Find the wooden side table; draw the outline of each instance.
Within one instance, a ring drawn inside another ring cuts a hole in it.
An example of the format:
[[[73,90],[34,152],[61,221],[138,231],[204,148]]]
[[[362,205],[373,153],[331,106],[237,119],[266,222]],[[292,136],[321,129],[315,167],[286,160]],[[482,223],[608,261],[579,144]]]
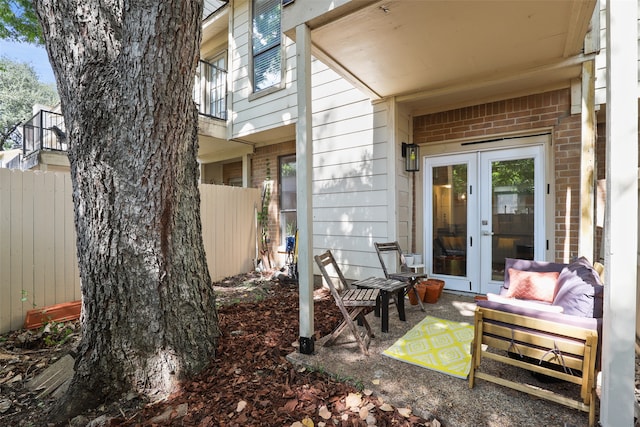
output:
[[[351,284],[358,288],[378,289],[380,292],[375,308],[374,316],[381,317],[381,331],[387,333],[389,326],[389,305],[390,297],[393,297],[401,321],[406,321],[404,306],[404,289],[408,284],[396,280],[383,278],[371,277]]]

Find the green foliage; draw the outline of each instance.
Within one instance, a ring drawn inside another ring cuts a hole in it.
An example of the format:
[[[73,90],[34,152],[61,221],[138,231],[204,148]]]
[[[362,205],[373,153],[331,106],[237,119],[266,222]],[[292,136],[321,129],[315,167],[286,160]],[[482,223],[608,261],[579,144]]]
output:
[[[29,43],[44,44],[44,40],[42,34],[42,30],[34,10],[32,0],[0,0],[0,39],[4,39]]]
[[[43,335],[43,341],[46,347],[52,347],[64,344],[75,331],[69,324],[61,323],[53,321],[49,323],[43,327],[42,333]]]
[[[461,194],[466,195],[467,191],[467,185],[468,181],[467,172],[467,164],[460,164],[458,165],[453,165],[452,170],[453,187],[454,191],[454,196]]]
[[[296,231],[297,229],[297,225],[295,221],[294,222],[290,222],[286,224],[286,232],[287,236],[295,236]]]
[[[52,106],[60,102],[54,84],[46,84],[39,81],[37,74],[30,64],[14,62],[0,56],[0,103],[0,145],[11,145],[8,140],[9,135],[16,125],[32,117],[32,109],[34,104],[42,104]]]
[[[295,161],[291,161],[293,162],[287,162],[282,164],[281,167],[281,174],[283,177],[290,176],[295,176],[296,174],[296,165]]]
[[[267,160],[266,169],[266,175],[263,189],[262,198],[261,209],[258,213],[258,222],[261,228],[261,237],[263,249],[264,251],[268,247],[269,237],[269,232],[268,228],[269,222],[269,206],[271,199],[271,187],[272,183],[271,178],[270,165]]]
[[[534,159],[529,158],[523,159],[493,162],[492,181],[494,187],[499,186],[517,186],[521,192],[525,192],[533,193],[534,185]]]

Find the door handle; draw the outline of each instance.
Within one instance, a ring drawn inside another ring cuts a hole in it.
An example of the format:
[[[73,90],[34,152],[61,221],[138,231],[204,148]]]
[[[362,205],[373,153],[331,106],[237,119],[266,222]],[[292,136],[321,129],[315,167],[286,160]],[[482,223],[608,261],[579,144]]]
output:
[[[485,236],[493,236],[494,234],[494,232],[492,231],[484,231],[481,233]]]

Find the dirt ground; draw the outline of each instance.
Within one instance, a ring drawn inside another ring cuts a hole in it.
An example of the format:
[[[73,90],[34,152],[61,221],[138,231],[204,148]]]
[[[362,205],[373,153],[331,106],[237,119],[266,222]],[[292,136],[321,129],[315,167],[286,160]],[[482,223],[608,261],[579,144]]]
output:
[[[298,338],[298,286],[269,280],[269,275],[251,273],[227,279],[215,284],[218,297],[220,327],[223,333],[219,343],[218,355],[209,368],[192,380],[184,383],[179,391],[161,403],[149,404],[133,396],[127,396],[117,402],[106,403],[93,411],[75,418],[65,425],[74,426],[302,426],[439,426],[438,420],[428,421],[413,415],[408,408],[394,408],[348,377],[332,378],[323,372],[295,368],[284,357],[296,349]],[[55,401],[27,388],[27,383],[53,363],[74,350],[80,336],[80,326],[78,321],[51,325],[36,331],[17,331],[0,337],[0,426],[48,426],[47,411]],[[316,339],[330,333],[342,318],[329,294],[321,290],[316,292]]]

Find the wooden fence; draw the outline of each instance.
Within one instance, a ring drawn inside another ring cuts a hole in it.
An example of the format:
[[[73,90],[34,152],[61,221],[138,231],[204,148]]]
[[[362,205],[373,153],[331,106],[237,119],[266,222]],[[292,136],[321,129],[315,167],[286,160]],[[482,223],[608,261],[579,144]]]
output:
[[[22,328],[27,310],[81,299],[79,272],[77,264],[71,181],[68,173],[24,172],[0,168],[0,333]],[[249,271],[253,266],[256,248],[256,210],[260,205],[260,192],[256,189],[201,185],[201,203],[203,237],[210,275],[213,281]]]
[[[214,282],[237,274],[248,272],[253,269],[256,256],[257,235],[256,230],[256,211],[261,205],[261,197],[260,190],[253,188],[244,188],[206,184],[201,184],[200,188],[201,196],[201,214],[204,245],[211,278]]]
[[[80,283],[77,265],[71,182],[68,174],[58,173],[24,172],[0,169],[0,333],[21,328],[27,310],[80,299]]]

